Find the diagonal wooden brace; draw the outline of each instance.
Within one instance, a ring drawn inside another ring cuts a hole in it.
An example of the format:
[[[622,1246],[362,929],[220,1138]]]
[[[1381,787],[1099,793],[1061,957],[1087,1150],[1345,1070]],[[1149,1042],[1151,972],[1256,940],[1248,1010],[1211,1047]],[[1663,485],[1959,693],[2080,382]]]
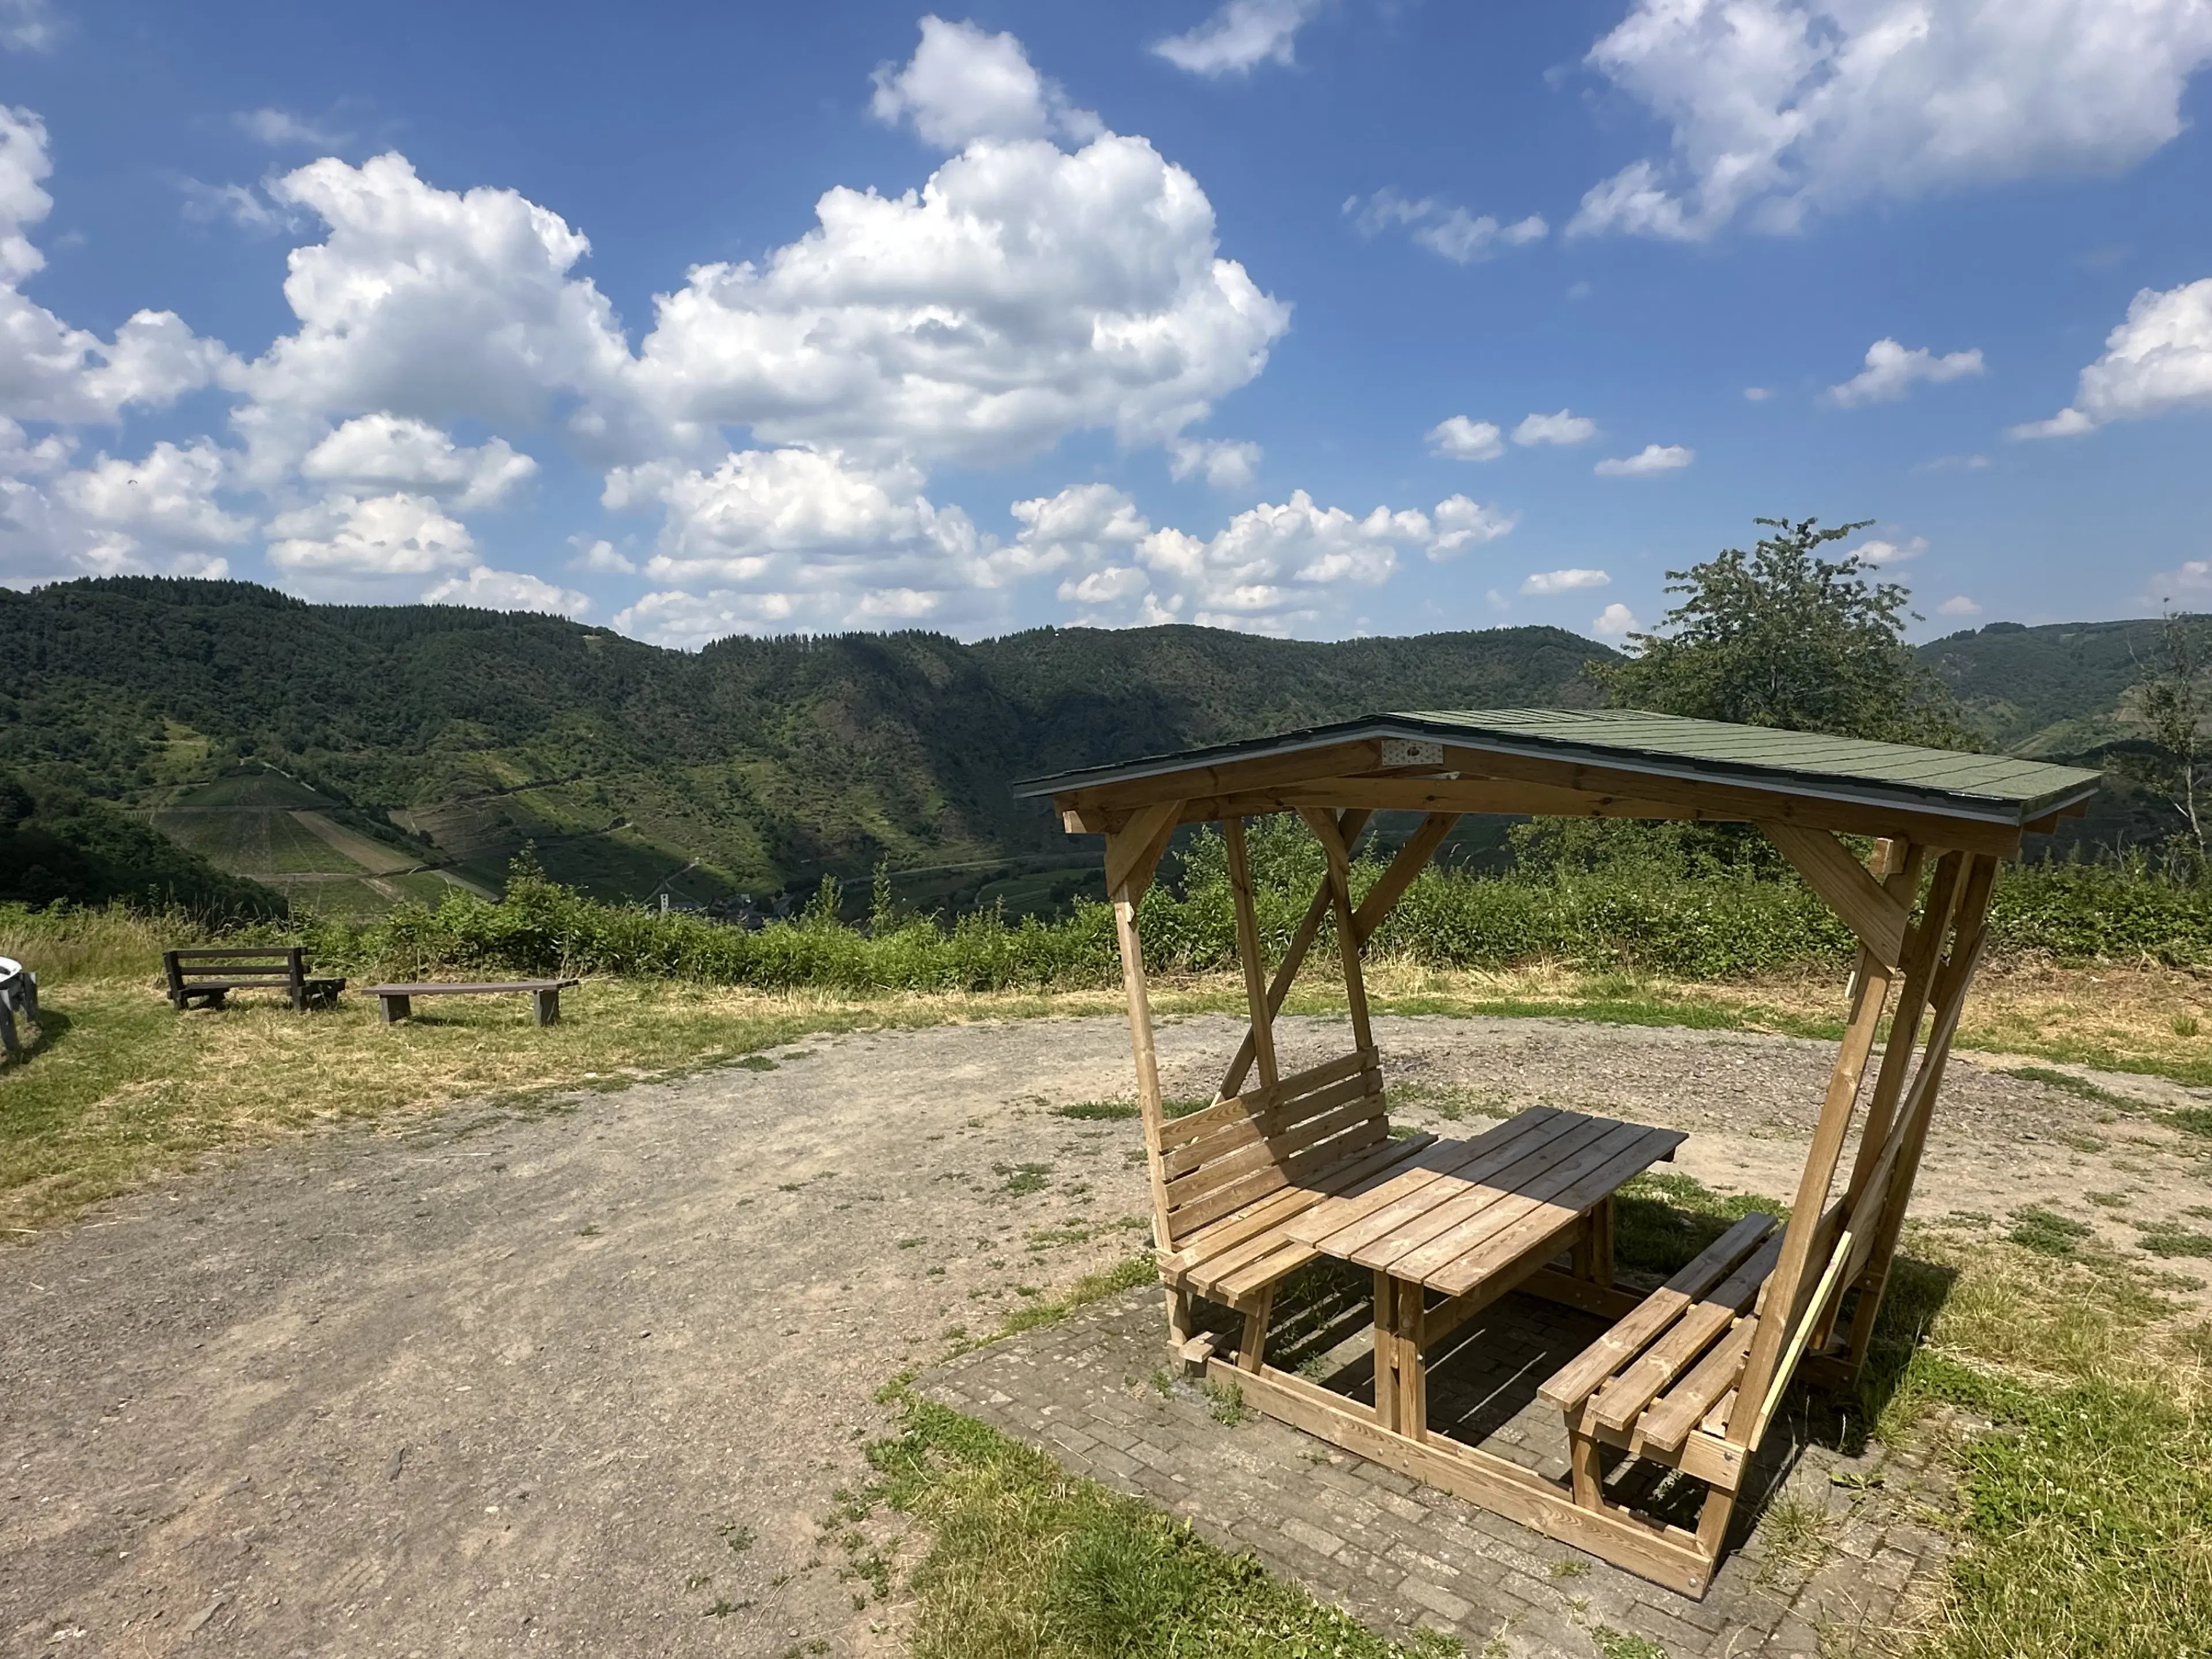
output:
[[[1902,957],[1908,918],[1907,906],[1898,900],[1831,834],[1768,821],[1759,826],[1809,884],[1830,906],[1886,973],[1894,974]]]

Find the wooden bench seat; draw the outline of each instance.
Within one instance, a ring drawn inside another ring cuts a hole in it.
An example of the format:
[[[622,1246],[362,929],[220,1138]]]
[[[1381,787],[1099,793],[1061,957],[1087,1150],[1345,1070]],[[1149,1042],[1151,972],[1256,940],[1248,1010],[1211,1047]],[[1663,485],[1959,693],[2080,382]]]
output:
[[[383,1024],[393,1024],[411,1017],[411,1000],[416,997],[513,994],[528,994],[533,997],[533,1019],[540,1027],[558,1023],[560,990],[581,984],[575,977],[552,980],[487,982],[431,981],[378,985],[365,988],[365,994],[379,997]]]
[[[347,983],[343,976],[313,976],[306,963],[304,947],[196,947],[169,950],[163,956],[167,998],[180,1012],[196,1004],[221,1008],[232,991],[272,989],[286,992],[295,1012],[333,1004]]]
[[[1376,1052],[1370,1042],[1343,1057],[1260,1085],[1162,1126],[1155,1169],[1156,1197],[1167,1241],[1158,1257],[1161,1277],[1170,1291],[1172,1346],[1188,1354],[1193,1297],[1224,1304],[1245,1315],[1237,1363],[1249,1370],[1259,1368],[1275,1288],[1286,1276],[1319,1257],[1314,1247],[1288,1237],[1287,1227],[1313,1205],[1380,1181],[1432,1143],[1431,1135],[1392,1139]]]
[[[1693,1431],[1717,1436],[1723,1429],[1759,1322],[1761,1297],[1780,1255],[1783,1240],[1773,1217],[1754,1213],[1738,1222],[1600,1339],[1540,1386],[1539,1396],[1564,1411],[1571,1436],[1579,1441],[1601,1441],[1668,1462],[1679,1462]]]
[[[1187,1237],[1181,1248],[1161,1257],[1162,1279],[1172,1286],[1232,1307],[1244,1307],[1261,1292],[1320,1256],[1314,1246],[1291,1238],[1286,1230],[1314,1206],[1334,1197],[1354,1194],[1394,1174],[1435,1140],[1425,1133],[1366,1148],[1307,1176],[1298,1186],[1280,1190]]]

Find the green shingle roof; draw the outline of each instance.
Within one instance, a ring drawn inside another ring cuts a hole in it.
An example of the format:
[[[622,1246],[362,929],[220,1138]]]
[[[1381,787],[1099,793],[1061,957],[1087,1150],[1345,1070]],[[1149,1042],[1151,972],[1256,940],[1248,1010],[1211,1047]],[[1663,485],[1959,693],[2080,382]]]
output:
[[[1826,798],[1863,801],[2017,825],[2087,798],[2100,784],[2100,773],[1996,755],[1966,753],[1633,711],[1538,709],[1384,712],[1346,722],[1032,780],[1016,786],[1021,796],[1042,795],[1367,738],[1440,740],[1459,748],[1491,750]]]

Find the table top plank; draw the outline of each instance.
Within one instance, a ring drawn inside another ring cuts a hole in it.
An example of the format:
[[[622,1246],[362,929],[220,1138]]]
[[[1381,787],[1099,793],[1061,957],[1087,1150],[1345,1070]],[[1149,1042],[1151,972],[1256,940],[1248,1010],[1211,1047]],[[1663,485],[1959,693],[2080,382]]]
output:
[[[1488,1167],[1487,1160],[1517,1146],[1553,1138],[1583,1121],[1580,1115],[1541,1107],[1521,1115],[1467,1141],[1438,1142],[1420,1161],[1369,1191],[1314,1208],[1294,1226],[1293,1237],[1342,1257],[1408,1216],[1420,1213],[1426,1206],[1425,1189],[1442,1178],[1458,1176],[1463,1170]]]
[[[1643,1170],[1670,1156],[1686,1136],[1680,1132],[1548,1108],[1533,1108],[1466,1142],[1438,1142],[1381,1179],[1318,1203],[1285,1228],[1288,1237],[1322,1254],[1458,1297],[1522,1261]]]
[[[1475,1251],[1492,1238],[1540,1208],[1642,1137],[1641,1127],[1594,1117],[1574,1136],[1555,1143],[1556,1155],[1523,1162],[1511,1172],[1510,1186],[1470,1193],[1440,1211],[1454,1218],[1445,1226],[1431,1230],[1424,1241],[1387,1259],[1371,1260],[1364,1255],[1353,1258],[1363,1265],[1388,1268],[1401,1279],[1426,1280],[1430,1273]]]
[[[1631,1178],[1670,1155],[1685,1137],[1681,1133],[1626,1125],[1642,1133],[1612,1152],[1611,1157],[1510,1225],[1492,1234],[1476,1249],[1426,1274],[1425,1282],[1449,1295],[1464,1294],[1492,1273],[1507,1268],[1574,1218],[1600,1202]]]
[[[1511,1206],[1551,1170],[1582,1156],[1586,1149],[1615,1132],[1612,1121],[1578,1115],[1564,1133],[1543,1138],[1540,1144],[1517,1143],[1507,1159],[1487,1170],[1469,1170],[1467,1180],[1452,1183],[1455,1190],[1434,1194],[1420,1213],[1407,1218],[1388,1233],[1373,1238],[1349,1255],[1360,1266],[1395,1270],[1395,1262],[1426,1250],[1442,1236],[1465,1232],[1470,1241],[1507,1222],[1519,1209],[1499,1214],[1500,1206]],[[1464,1245],[1447,1251],[1441,1260],[1449,1260],[1463,1252]]]

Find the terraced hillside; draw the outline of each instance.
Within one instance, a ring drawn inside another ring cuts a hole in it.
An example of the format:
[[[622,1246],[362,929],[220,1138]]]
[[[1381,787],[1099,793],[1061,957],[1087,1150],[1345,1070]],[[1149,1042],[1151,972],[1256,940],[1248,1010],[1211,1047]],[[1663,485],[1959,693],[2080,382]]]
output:
[[[1595,702],[1584,667],[1607,650],[1557,629],[1514,629],[1327,644],[1266,640],[1210,629],[1038,630],[969,646],[930,633],[722,641],[694,656],[555,618],[435,607],[313,606],[252,585],[123,578],[0,593],[0,658],[24,670],[0,696],[0,767],[52,775],[128,806],[228,869],[253,872],[304,903],[379,904],[449,878],[495,886],[514,852],[529,843],[550,874],[602,896],[641,898],[663,889],[688,900],[810,887],[824,871],[859,878],[881,858],[902,871],[901,896],[933,906],[1005,897],[1013,908],[1060,902],[1091,858],[1070,848],[1048,812],[1012,798],[1010,781],[1028,774],[1392,708]]]

